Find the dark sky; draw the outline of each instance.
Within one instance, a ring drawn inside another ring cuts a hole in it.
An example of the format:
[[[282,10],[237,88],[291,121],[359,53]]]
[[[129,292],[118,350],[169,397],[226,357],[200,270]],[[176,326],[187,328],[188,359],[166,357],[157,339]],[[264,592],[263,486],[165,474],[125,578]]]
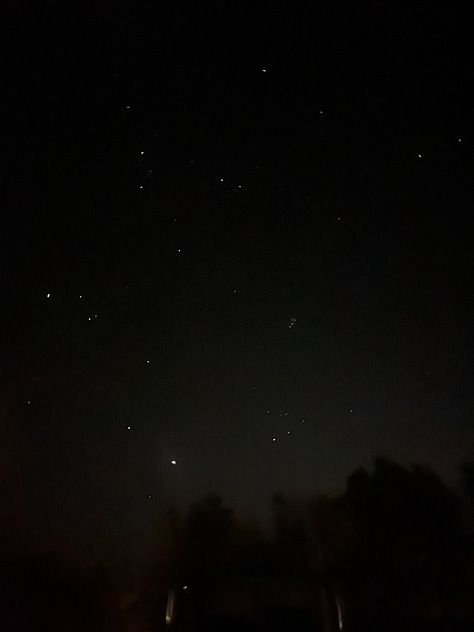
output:
[[[381,454],[404,464],[429,463],[450,485],[456,482],[460,462],[474,459],[472,336],[472,98],[466,63],[469,40],[466,23],[455,4],[438,2],[314,2],[310,0],[173,2],[165,13],[160,2],[96,1],[78,3],[5,3],[1,128],[0,362],[2,543],[66,544],[78,549],[92,538],[114,535],[137,547],[147,547],[159,514],[168,503],[181,506],[213,489],[229,504],[264,515],[273,491],[341,493],[347,474]]]

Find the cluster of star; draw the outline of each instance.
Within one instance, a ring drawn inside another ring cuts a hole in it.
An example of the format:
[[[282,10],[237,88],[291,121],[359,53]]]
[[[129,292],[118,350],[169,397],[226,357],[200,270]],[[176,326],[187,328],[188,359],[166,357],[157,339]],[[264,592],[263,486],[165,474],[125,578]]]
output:
[[[275,415],[275,423],[272,428],[268,424],[269,432],[265,439],[274,446],[283,437],[291,437],[291,441],[298,434],[298,424],[305,424],[307,419],[311,419],[311,415],[302,418],[294,413],[290,415],[289,411],[283,411]],[[146,144],[141,138],[140,144],[136,144],[131,162],[138,166],[138,174],[132,185],[142,191],[152,180],[156,170]],[[236,191],[242,189],[245,179],[241,171],[232,176],[220,170],[213,173],[207,171],[207,178],[213,178],[213,186],[237,196]],[[293,340],[298,337],[305,319],[300,317],[300,313],[295,309],[298,319],[294,315],[282,316],[278,326],[294,331],[287,338]],[[182,256],[175,258],[181,260],[185,259],[186,252],[185,241],[180,232],[180,224],[175,216],[170,223],[174,225],[173,242],[174,253]],[[98,318],[100,310],[96,311],[96,306],[90,305],[90,312],[83,318],[92,323]],[[234,301],[239,301],[242,293],[236,288],[235,277],[227,287],[228,294],[239,294]],[[411,148],[409,158],[413,161],[415,154],[419,161],[426,156],[424,149]],[[341,222],[336,230],[341,230],[344,224],[341,220],[344,215],[340,210],[336,212],[332,211],[331,221]],[[56,294],[56,288],[52,288],[43,294],[47,299],[53,301]],[[210,280],[210,274],[197,269],[193,271],[196,276]],[[325,119],[322,109],[316,108],[314,112],[318,118]],[[174,467],[178,466],[178,460],[168,458],[167,464]],[[84,295],[79,293],[78,298],[87,304],[87,287]],[[147,365],[154,364],[146,355],[142,362]],[[187,167],[191,164],[196,167],[196,160],[190,160],[186,159]],[[133,106],[127,103],[124,108],[128,111],[133,111]],[[268,407],[265,414],[271,417],[273,408]],[[183,460],[178,449],[176,455],[181,465]],[[127,431],[132,431],[133,422],[126,426]],[[254,385],[250,385],[249,390],[254,391],[258,388]],[[260,69],[262,74],[267,74],[267,68]],[[454,142],[461,143],[462,139],[458,137]],[[348,412],[352,414],[354,409],[350,408]],[[31,405],[31,400],[27,400],[27,404]],[[102,311],[99,321],[103,319]],[[281,181],[276,184],[281,187]],[[150,135],[156,137],[154,132]],[[239,197],[243,197],[244,191]],[[192,267],[192,263],[187,264]],[[152,498],[151,493],[148,498]]]

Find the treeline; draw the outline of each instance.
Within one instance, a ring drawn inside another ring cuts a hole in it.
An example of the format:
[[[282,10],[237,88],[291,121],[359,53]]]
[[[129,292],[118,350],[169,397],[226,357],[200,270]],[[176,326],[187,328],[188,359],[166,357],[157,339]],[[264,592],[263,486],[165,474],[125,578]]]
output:
[[[203,573],[226,571],[261,573],[310,572],[320,574],[342,594],[346,605],[348,629],[422,630],[474,628],[474,549],[469,517],[474,501],[474,465],[462,466],[465,495],[456,493],[445,485],[437,474],[428,468],[417,465],[407,468],[385,458],[375,458],[372,473],[360,467],[348,477],[345,494],[335,497],[317,494],[306,497],[276,493],[271,500],[271,526],[263,528],[256,521],[240,519],[216,493],[210,493],[191,505],[184,516],[171,507],[161,523],[156,547],[140,596],[150,609],[149,616],[158,629],[163,623],[165,589],[179,578],[198,578]]]
[[[178,581],[197,582],[205,574],[223,572],[262,574],[310,573],[322,576],[342,597],[345,606],[346,630],[424,631],[474,629],[474,464],[465,464],[461,470],[464,491],[454,492],[430,469],[417,465],[407,468],[387,459],[376,458],[371,472],[360,467],[348,477],[345,492],[339,496],[275,494],[270,500],[271,518],[268,524],[240,516],[213,492],[192,503],[184,513],[170,507],[159,520],[155,545],[149,556],[149,562],[138,577],[128,570],[123,548],[115,544],[98,544],[91,553],[87,564],[79,568],[60,563],[51,557],[37,556],[0,561],[0,616],[2,630],[88,630],[100,632],[153,632],[165,629],[166,600],[170,587]]]

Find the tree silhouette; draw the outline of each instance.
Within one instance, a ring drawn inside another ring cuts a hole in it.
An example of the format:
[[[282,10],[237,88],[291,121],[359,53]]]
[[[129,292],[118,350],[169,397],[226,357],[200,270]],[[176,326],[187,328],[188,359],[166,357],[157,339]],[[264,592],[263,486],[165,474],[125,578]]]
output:
[[[359,468],[347,479],[346,500],[355,520],[355,538],[351,553],[348,574],[355,593],[371,595],[373,606],[373,616],[378,624],[387,619],[400,624],[410,616],[422,618],[421,610],[424,604],[435,603],[443,616],[462,577],[462,557],[464,538],[461,506],[458,497],[428,468],[416,465],[409,469],[384,458],[376,458],[372,475]]]
[[[389,630],[456,629],[462,609],[466,620],[469,584],[466,580],[466,543],[460,499],[430,468],[420,465],[404,466],[385,458],[374,458],[372,472],[360,467],[347,477],[346,492],[338,497],[323,495],[306,496],[275,494],[271,499],[273,533],[263,536],[258,526],[237,520],[233,510],[225,506],[220,496],[212,492],[192,504],[183,518],[172,509],[162,519],[156,554],[158,567],[169,569],[159,576],[166,591],[175,578],[187,576],[190,585],[201,586],[200,579],[219,577],[220,571],[262,573],[316,572],[322,574],[332,587],[344,593],[349,624],[354,631],[383,628]],[[474,467],[464,466],[463,471],[468,491],[472,489]]]
[[[222,498],[212,491],[200,500],[192,504],[184,521],[184,558],[187,571],[191,573],[209,571],[224,565],[229,556],[232,532],[235,525],[234,514],[232,509],[224,507]]]

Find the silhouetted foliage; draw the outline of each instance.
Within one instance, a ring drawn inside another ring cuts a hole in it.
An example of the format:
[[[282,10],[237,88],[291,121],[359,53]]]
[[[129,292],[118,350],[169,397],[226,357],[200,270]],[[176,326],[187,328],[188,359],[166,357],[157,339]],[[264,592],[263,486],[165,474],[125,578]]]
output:
[[[274,557],[282,567],[289,570],[304,569],[308,567],[310,557],[311,539],[310,517],[307,503],[298,498],[290,498],[282,494],[274,494],[271,503],[274,523],[275,547]]]
[[[160,599],[155,591],[153,617],[158,617],[164,627],[163,613],[167,587],[179,577],[198,577],[220,572],[283,573],[317,573],[344,595],[347,612],[348,629],[359,630],[383,629],[388,630],[456,629],[456,625],[470,620],[469,603],[474,601],[474,573],[469,565],[469,545],[464,533],[463,510],[460,498],[429,468],[418,465],[405,467],[385,458],[375,458],[371,472],[359,467],[348,476],[345,493],[337,497],[316,494],[307,497],[279,493],[271,497],[272,529],[264,532],[258,524],[239,520],[232,509],[225,506],[221,496],[211,493],[192,504],[184,517],[171,509],[164,517],[160,527],[154,571],[148,578],[149,583],[163,582]],[[472,470],[464,465],[462,473],[467,482],[472,481]],[[155,572],[160,567],[167,572]]]
[[[222,498],[215,493],[211,492],[199,501],[192,504],[184,521],[184,531],[183,535],[184,547],[184,563],[190,573],[200,572],[217,568],[224,563],[226,558],[229,554],[233,529],[235,525],[233,510],[223,506]]]
[[[387,459],[374,459],[374,470],[371,476],[360,468],[348,478],[346,498],[354,519],[356,536],[348,558],[347,579],[355,595],[355,601],[363,602],[362,595],[370,595],[375,599],[370,613],[371,623],[387,619],[400,625],[405,616],[424,618],[423,610],[430,603],[440,611],[433,618],[448,618],[447,608],[453,608],[453,595],[458,593],[463,580],[463,565],[462,561],[464,538],[461,505],[456,495],[444,485],[440,478],[429,469],[416,465],[409,470]],[[367,614],[369,611],[366,604],[359,607]]]

